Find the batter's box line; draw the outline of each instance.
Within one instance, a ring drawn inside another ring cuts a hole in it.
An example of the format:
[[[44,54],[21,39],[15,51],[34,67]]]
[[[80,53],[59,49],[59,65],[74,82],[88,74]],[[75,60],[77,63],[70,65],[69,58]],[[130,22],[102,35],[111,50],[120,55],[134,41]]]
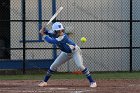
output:
[[[94,90],[84,89],[78,89],[74,88],[76,89],[64,88],[49,88],[49,90],[58,91],[58,90],[62,91],[66,91],[70,93],[83,93],[92,91]],[[95,93],[95,90],[94,91]]]

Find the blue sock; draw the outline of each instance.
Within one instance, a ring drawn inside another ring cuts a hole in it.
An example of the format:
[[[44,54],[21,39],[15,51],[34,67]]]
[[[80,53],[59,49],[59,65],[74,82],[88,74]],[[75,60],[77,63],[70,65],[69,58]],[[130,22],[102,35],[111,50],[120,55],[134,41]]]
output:
[[[55,72],[49,69],[47,72],[47,73],[44,79],[44,82],[47,82],[52,75],[53,72]]]
[[[90,83],[92,82],[96,82],[92,79],[92,77],[90,73],[86,67],[82,72],[82,73],[86,75],[87,78]]]
[[[87,79],[88,79],[90,83],[93,82],[95,82],[92,78],[90,74],[89,75],[88,77],[87,75]]]

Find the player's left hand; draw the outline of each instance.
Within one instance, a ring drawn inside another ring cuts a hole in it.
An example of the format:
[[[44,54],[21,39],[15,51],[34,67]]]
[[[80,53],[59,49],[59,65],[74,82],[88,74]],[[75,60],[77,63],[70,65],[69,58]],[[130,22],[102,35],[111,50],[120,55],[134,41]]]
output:
[[[42,27],[42,30],[41,28],[40,32],[42,36],[45,35],[45,27]]]

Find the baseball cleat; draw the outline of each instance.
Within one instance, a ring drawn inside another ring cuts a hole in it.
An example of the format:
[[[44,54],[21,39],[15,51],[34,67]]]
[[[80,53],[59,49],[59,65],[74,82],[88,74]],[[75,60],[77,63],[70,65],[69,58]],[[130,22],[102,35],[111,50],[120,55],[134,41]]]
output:
[[[97,85],[96,82],[91,82],[90,85],[90,87],[94,88],[98,86]]]
[[[42,83],[38,84],[38,86],[43,87],[47,86],[47,82],[40,82]]]

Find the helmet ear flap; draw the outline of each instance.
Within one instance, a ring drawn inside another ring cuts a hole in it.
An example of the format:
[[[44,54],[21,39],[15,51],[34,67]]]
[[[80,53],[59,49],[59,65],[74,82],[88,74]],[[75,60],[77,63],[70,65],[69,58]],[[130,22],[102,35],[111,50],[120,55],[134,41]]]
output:
[[[63,28],[62,32],[64,33],[65,31]]]
[[[55,31],[54,30],[54,34],[57,34],[59,32]]]
[[[61,31],[59,30],[54,30],[54,34],[57,36],[59,35],[57,34]]]

